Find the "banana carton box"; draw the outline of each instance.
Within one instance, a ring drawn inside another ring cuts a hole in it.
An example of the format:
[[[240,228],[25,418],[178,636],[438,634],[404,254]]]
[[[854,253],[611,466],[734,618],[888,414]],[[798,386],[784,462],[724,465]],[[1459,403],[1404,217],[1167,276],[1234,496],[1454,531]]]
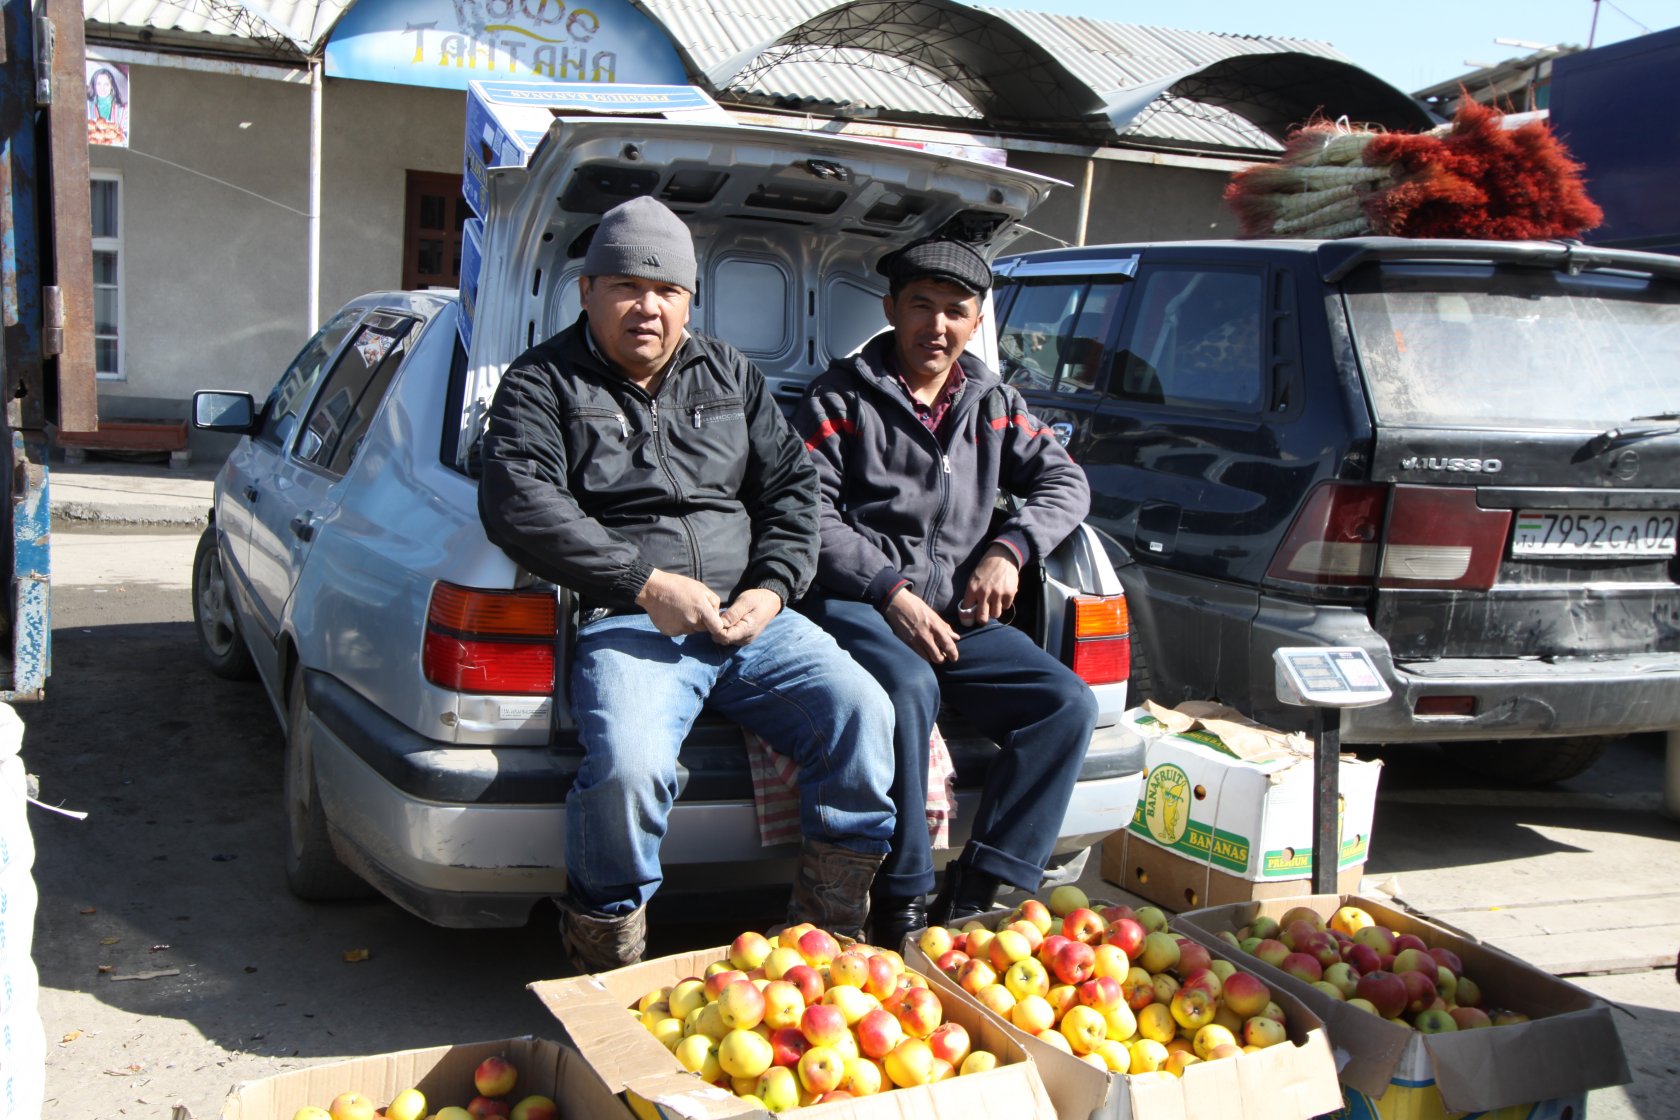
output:
[[[917,933],[907,937],[902,953],[907,965],[924,975],[948,1008],[962,1001],[1014,1039],[1038,1068],[1060,1120],[1305,1120],[1333,1112],[1342,1105],[1336,1069],[1323,1021],[1294,994],[1274,986],[1271,995],[1287,1017],[1287,1041],[1226,1059],[1193,1063],[1178,1076],[1162,1071],[1139,1074],[1108,1072],[1005,1022],[942,972],[919,947]],[[1209,955],[1239,963],[1241,955],[1222,945],[1209,945]],[[994,928],[1001,924],[1008,911],[1001,909],[981,921]]]
[[[1391,932],[1417,936],[1431,949],[1449,949],[1462,963],[1462,977],[1478,986],[1476,1007],[1503,1010],[1514,1022],[1425,1034],[1403,1021],[1384,1018],[1313,988],[1310,983],[1236,949],[1231,956],[1277,989],[1294,993],[1325,1021],[1336,1053],[1346,1105],[1335,1115],[1353,1120],[1448,1120],[1474,1113],[1479,1120],[1561,1120],[1585,1115],[1585,1094],[1592,1089],[1628,1083],[1631,1077],[1609,1006],[1593,995],[1459,931],[1363,896],[1320,895],[1224,905],[1178,915],[1169,927],[1209,946],[1222,945],[1221,931],[1234,932],[1262,917],[1278,919],[1295,907],[1308,907],[1328,922],[1342,907],[1358,907]]]
[[[1297,895],[1310,890],[1313,854],[1314,749],[1310,738],[1264,728],[1223,705],[1191,701],[1169,710],[1148,702],[1124,715],[1125,722],[1147,740],[1144,785],[1128,828],[1104,841],[1103,878],[1173,911],[1253,898]],[[1344,756],[1339,762],[1338,884],[1355,889],[1368,852],[1380,763]]]
[[[633,1120],[630,1112],[588,1067],[576,1050],[552,1041],[525,1036],[502,1040],[410,1050],[314,1066],[240,1084],[230,1091],[223,1104],[221,1120],[287,1120],[308,1104],[324,1109],[342,1092],[363,1093],[381,1109],[406,1088],[418,1088],[426,1097],[429,1114],[451,1105],[464,1107],[478,1094],[473,1083],[474,1070],[488,1057],[504,1055],[519,1073],[510,1104],[534,1094],[548,1097],[558,1105],[559,1117]]]
[[[592,1071],[643,1120],[769,1120],[772,1114],[684,1069],[673,1054],[647,1030],[633,1010],[647,992],[706,974],[707,967],[730,956],[728,946],[652,959],[606,973],[534,982],[529,987],[557,1019]],[[1058,1115],[1036,1068],[1019,1042],[971,1001],[943,998],[944,1018],[963,1024],[977,1049],[989,1050],[998,1058],[997,1068],[948,1078],[936,1083],[806,1106],[798,1114],[818,1120],[1055,1120]]]

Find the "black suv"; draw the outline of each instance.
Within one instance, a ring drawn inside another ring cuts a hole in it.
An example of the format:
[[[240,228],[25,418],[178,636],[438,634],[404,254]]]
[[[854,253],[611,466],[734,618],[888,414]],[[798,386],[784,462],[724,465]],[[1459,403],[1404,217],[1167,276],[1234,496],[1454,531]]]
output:
[[[1287,645],[1355,645],[1367,649],[1394,691],[1389,704],[1343,713],[1345,743],[1498,741],[1498,748],[1458,751],[1462,762],[1486,774],[1532,782],[1562,780],[1591,766],[1612,734],[1680,726],[1680,596],[1675,545],[1680,503],[1680,258],[1555,243],[1484,243],[1365,238],[1333,241],[1218,241],[1085,247],[1020,255],[1000,261],[995,309],[1003,370],[1084,466],[1094,489],[1092,519],[1118,568],[1132,612],[1133,699],[1218,698],[1277,726],[1302,727],[1303,713],[1276,701],[1272,650]]]

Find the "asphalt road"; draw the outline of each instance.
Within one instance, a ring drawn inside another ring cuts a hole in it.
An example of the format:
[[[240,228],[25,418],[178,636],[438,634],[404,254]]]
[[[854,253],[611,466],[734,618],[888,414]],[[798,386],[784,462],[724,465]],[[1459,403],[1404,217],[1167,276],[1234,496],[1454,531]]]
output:
[[[381,900],[321,907],[296,901],[286,889],[278,850],[280,733],[260,685],[224,682],[205,670],[196,652],[187,587],[196,531],[106,531],[80,525],[54,532],[53,671],[43,703],[23,706],[25,762],[41,779],[42,800],[89,813],[84,822],[31,809],[40,896],[35,946],[48,1044],[46,1117],[80,1120],[143,1116],[214,1117],[234,1083],[345,1056],[551,1031],[549,1017],[524,986],[561,970],[551,913],[540,913],[523,930],[471,932],[434,929]],[[1680,991],[1672,964],[1680,939],[1680,826],[1661,815],[1662,740],[1649,736],[1622,741],[1592,773],[1538,792],[1495,790],[1470,782],[1434,747],[1387,753],[1366,883],[1562,972],[1626,969],[1575,981],[1615,1003],[1635,1082],[1590,1097],[1593,1118],[1660,1120],[1680,1116]],[[668,912],[656,922],[655,952],[721,943],[751,916],[698,925]],[[1094,858],[1084,884],[1093,894],[1119,894],[1096,879]],[[367,961],[346,963],[351,950],[367,950]]]

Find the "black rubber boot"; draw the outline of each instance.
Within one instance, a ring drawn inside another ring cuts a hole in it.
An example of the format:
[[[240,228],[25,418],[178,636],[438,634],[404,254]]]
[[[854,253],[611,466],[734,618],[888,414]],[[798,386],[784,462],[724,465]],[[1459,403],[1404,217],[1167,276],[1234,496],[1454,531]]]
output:
[[[994,908],[996,895],[1001,886],[1000,880],[969,865],[955,861],[947,866],[941,888],[927,915],[932,923],[958,928],[966,921],[990,912]]]
[[[901,952],[907,936],[924,928],[929,924],[929,913],[923,895],[909,897],[877,896],[872,899],[870,937],[870,943],[879,947]]]

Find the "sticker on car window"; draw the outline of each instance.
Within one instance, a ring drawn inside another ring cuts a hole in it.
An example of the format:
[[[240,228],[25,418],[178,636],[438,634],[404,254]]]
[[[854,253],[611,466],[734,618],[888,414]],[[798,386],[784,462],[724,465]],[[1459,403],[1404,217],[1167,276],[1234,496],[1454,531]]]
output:
[[[395,341],[391,336],[365,331],[355,344],[357,352],[366,367],[371,369],[379,364],[390,350]]]

